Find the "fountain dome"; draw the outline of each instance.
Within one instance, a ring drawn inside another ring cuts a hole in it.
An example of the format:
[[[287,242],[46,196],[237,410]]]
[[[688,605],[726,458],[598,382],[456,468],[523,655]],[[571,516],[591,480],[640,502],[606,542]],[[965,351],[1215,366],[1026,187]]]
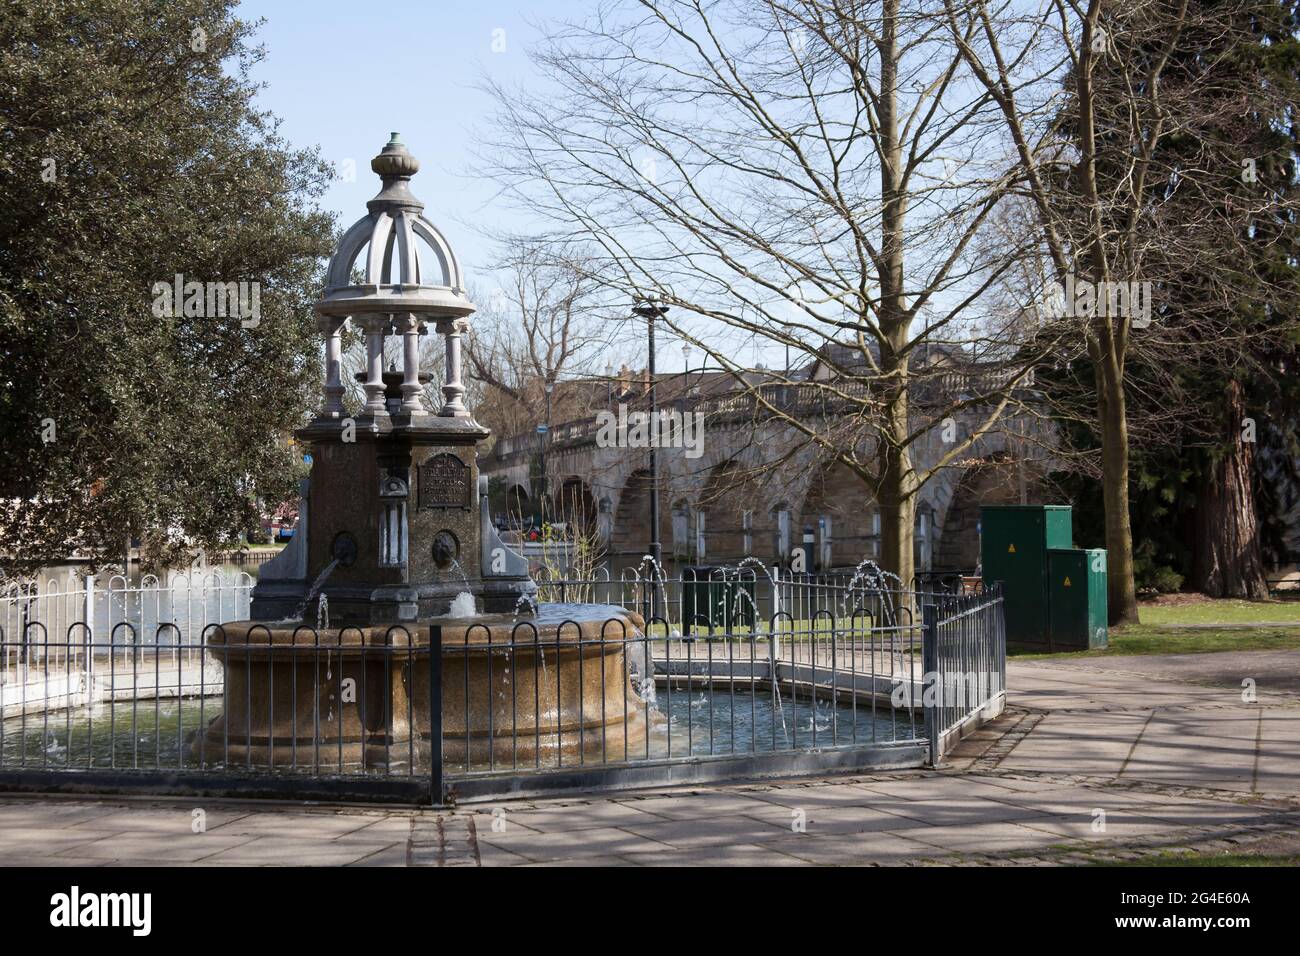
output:
[[[347,316],[356,314],[406,312],[437,318],[457,318],[470,315],[476,309],[465,295],[462,270],[456,255],[439,229],[423,214],[424,204],[410,192],[409,181],[419,170],[420,164],[394,132],[389,142],[371,162],[371,169],[381,176],[383,187],[378,195],[367,203],[368,213],[351,226],[343,236],[329,264],[323,296],[316,306],[318,316]],[[359,283],[353,279],[357,269],[361,272]]]

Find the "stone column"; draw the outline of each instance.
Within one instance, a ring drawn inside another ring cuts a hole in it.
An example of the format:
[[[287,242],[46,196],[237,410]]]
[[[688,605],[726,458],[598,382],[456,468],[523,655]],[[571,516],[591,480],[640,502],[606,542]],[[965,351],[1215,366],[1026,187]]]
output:
[[[326,335],[326,351],[324,392],[325,402],[322,412],[322,417],[337,419],[343,417],[345,411],[342,400],[344,393],[341,377],[341,333],[347,317],[321,317],[320,324],[321,331]]]
[[[365,414],[372,416],[386,412],[383,377],[383,341],[389,322],[388,316],[383,314],[368,314],[362,319],[367,338],[367,378],[365,382],[366,401]]]
[[[402,410],[411,414],[423,414],[425,410],[420,398],[422,387],[419,381],[420,368],[419,349],[419,335],[422,323],[416,313],[407,313],[399,320],[399,329],[403,337],[403,382],[401,388],[403,397]]]
[[[443,417],[468,417],[469,413],[463,402],[464,388],[462,381],[461,335],[468,330],[468,322],[464,319],[438,319],[437,331],[446,337],[446,369],[445,382],[441,389],[444,395],[444,404],[438,415]]]

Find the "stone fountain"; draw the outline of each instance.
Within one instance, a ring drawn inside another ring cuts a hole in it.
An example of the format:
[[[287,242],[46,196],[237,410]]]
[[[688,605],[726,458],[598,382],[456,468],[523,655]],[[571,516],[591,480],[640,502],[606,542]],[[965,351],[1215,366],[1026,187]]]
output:
[[[325,341],[326,369],[323,409],[296,437],[313,459],[292,542],[261,570],[248,621],[227,624],[209,635],[209,648],[225,671],[225,710],[193,743],[194,752],[240,764],[288,766],[316,761],[352,767],[389,767],[428,753],[430,628],[441,631],[444,756],[449,763],[526,763],[582,753],[618,760],[645,742],[646,707],[631,684],[623,640],[640,636],[640,616],[609,605],[565,605],[517,618],[520,606],[537,606],[526,560],[503,543],[489,517],[485,478],[479,477],[476,449],[489,435],[465,406],[460,342],[473,312],[455,253],[408,187],[420,164],[395,135],[370,164],[383,183],[364,216],[344,234],[328,268],[326,287],[315,309]],[[366,336],[365,405],[357,415],[346,411],[341,373],[343,328],[350,320]],[[445,365],[441,407],[435,411],[426,400],[418,343],[432,329],[445,338]],[[384,343],[388,335],[401,335],[403,368],[384,370]],[[312,627],[324,598],[330,626]]]

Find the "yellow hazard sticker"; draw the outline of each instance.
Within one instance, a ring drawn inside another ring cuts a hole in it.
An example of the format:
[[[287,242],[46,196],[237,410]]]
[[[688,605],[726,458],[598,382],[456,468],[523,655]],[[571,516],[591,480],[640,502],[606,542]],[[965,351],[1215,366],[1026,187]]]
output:
[[[1063,586],[1067,587],[1071,587],[1071,581],[1068,576],[1064,578]]]
[[[1008,553],[1012,554],[1016,553],[1016,549],[1014,543],[1010,543],[1008,550]]]

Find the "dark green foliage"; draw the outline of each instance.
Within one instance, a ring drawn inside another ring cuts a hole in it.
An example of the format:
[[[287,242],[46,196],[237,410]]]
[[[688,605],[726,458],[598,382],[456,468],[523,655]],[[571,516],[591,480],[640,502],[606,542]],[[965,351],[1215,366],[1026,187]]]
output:
[[[118,557],[128,536],[143,539],[155,556],[178,552],[182,543],[215,548],[257,524],[258,498],[274,504],[292,496],[298,465],[285,439],[310,407],[320,378],[318,347],[310,306],[332,233],[332,220],[314,205],[331,174],[315,152],[293,150],[276,134],[274,118],[255,109],[248,68],[262,54],[250,44],[254,27],[235,18],[230,0],[26,0],[0,8],[0,319],[0,500],[0,571],[27,571],[82,550],[102,562]],[[261,323],[248,328],[236,317],[155,317],[152,287],[178,274],[197,281],[260,282]]]
[[[1150,185],[1151,202],[1171,230],[1163,248],[1148,253],[1147,272],[1157,277],[1159,314],[1152,330],[1136,331],[1126,371],[1131,443],[1130,506],[1137,587],[1170,591],[1194,574],[1197,535],[1216,525],[1215,517],[1197,514],[1204,483],[1218,481],[1223,457],[1239,452],[1247,422],[1227,396],[1239,389],[1246,416],[1254,421],[1253,488],[1263,556],[1270,565],[1295,560],[1284,540],[1284,514],[1300,497],[1295,461],[1300,453],[1300,225],[1296,217],[1300,121],[1293,110],[1300,99],[1300,3],[1265,0],[1247,5],[1204,0],[1191,4],[1193,28],[1161,79],[1166,101],[1196,117],[1196,136],[1175,122],[1157,147],[1157,166],[1168,172]],[[1070,447],[1088,456],[1099,447],[1087,413],[1094,373],[1086,357],[1065,369],[1045,370],[1038,378],[1058,402],[1058,423]],[[1101,496],[1094,476],[1079,472],[1053,477],[1075,506],[1080,546],[1102,545]],[[1126,163],[1100,169],[1108,183],[1127,175]],[[1243,160],[1254,160],[1255,182],[1243,175]],[[1099,88],[1108,83],[1105,60],[1099,65]]]

